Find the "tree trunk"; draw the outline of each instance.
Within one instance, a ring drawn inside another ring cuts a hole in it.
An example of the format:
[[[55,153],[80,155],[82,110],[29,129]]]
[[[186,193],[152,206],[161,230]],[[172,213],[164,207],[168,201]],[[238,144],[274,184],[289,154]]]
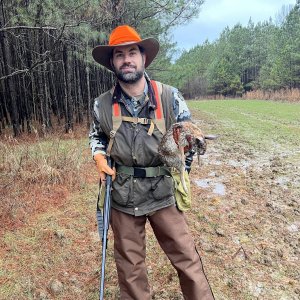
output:
[[[65,130],[67,134],[73,130],[73,116],[71,102],[71,82],[70,65],[70,61],[66,45],[64,45],[63,50],[63,61],[64,75],[65,95]]]
[[[88,97],[87,101],[88,105],[87,116],[87,128],[91,127],[90,126],[90,120],[91,108],[91,104],[92,98],[91,100],[90,83],[90,69],[88,65],[86,67],[86,73],[87,89],[87,99]]]

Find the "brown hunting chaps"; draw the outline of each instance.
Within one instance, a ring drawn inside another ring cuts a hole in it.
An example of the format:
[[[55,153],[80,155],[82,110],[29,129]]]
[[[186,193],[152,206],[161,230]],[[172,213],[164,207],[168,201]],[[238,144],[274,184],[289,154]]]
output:
[[[154,233],[161,247],[177,271],[184,299],[189,300],[210,300],[214,299],[210,286],[204,273],[202,263],[189,230],[183,213],[178,210],[174,205],[157,211],[153,214],[149,216],[135,216],[123,213],[115,209],[111,210],[111,224],[114,235],[114,254],[117,268],[121,300],[151,300],[151,295],[147,277],[147,271],[145,261],[146,256],[145,233],[145,225],[148,218]]]

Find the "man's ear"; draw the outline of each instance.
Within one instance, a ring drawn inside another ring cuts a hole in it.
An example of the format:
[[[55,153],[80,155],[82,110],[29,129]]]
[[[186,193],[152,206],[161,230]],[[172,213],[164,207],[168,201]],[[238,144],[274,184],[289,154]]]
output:
[[[146,60],[146,56],[145,53],[142,53],[142,55],[144,66],[145,67]]]

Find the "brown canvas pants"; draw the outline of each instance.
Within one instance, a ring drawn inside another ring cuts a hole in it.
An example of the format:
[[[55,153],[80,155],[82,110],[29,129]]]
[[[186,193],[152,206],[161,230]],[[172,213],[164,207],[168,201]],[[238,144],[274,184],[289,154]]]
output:
[[[157,239],[161,247],[166,254],[177,271],[184,299],[191,300],[209,300],[214,299],[213,295],[206,277],[204,273],[200,257],[195,247],[194,242],[189,232],[184,216],[174,205],[160,210],[150,216],[143,216],[137,217],[112,209],[111,218],[111,224],[114,234],[114,252],[118,275],[119,284],[120,288],[121,300],[148,300],[151,298],[147,275],[145,260],[146,255],[145,236],[145,227],[146,219],[148,218]]]

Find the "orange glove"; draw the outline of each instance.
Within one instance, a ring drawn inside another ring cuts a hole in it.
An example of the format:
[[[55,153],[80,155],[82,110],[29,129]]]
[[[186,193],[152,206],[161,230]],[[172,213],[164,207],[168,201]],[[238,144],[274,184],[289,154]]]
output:
[[[104,155],[100,153],[96,154],[93,157],[96,163],[96,166],[99,173],[101,182],[106,180],[106,174],[112,176],[112,180],[114,180],[116,175],[116,173],[115,168],[112,169],[108,166],[107,161]]]

